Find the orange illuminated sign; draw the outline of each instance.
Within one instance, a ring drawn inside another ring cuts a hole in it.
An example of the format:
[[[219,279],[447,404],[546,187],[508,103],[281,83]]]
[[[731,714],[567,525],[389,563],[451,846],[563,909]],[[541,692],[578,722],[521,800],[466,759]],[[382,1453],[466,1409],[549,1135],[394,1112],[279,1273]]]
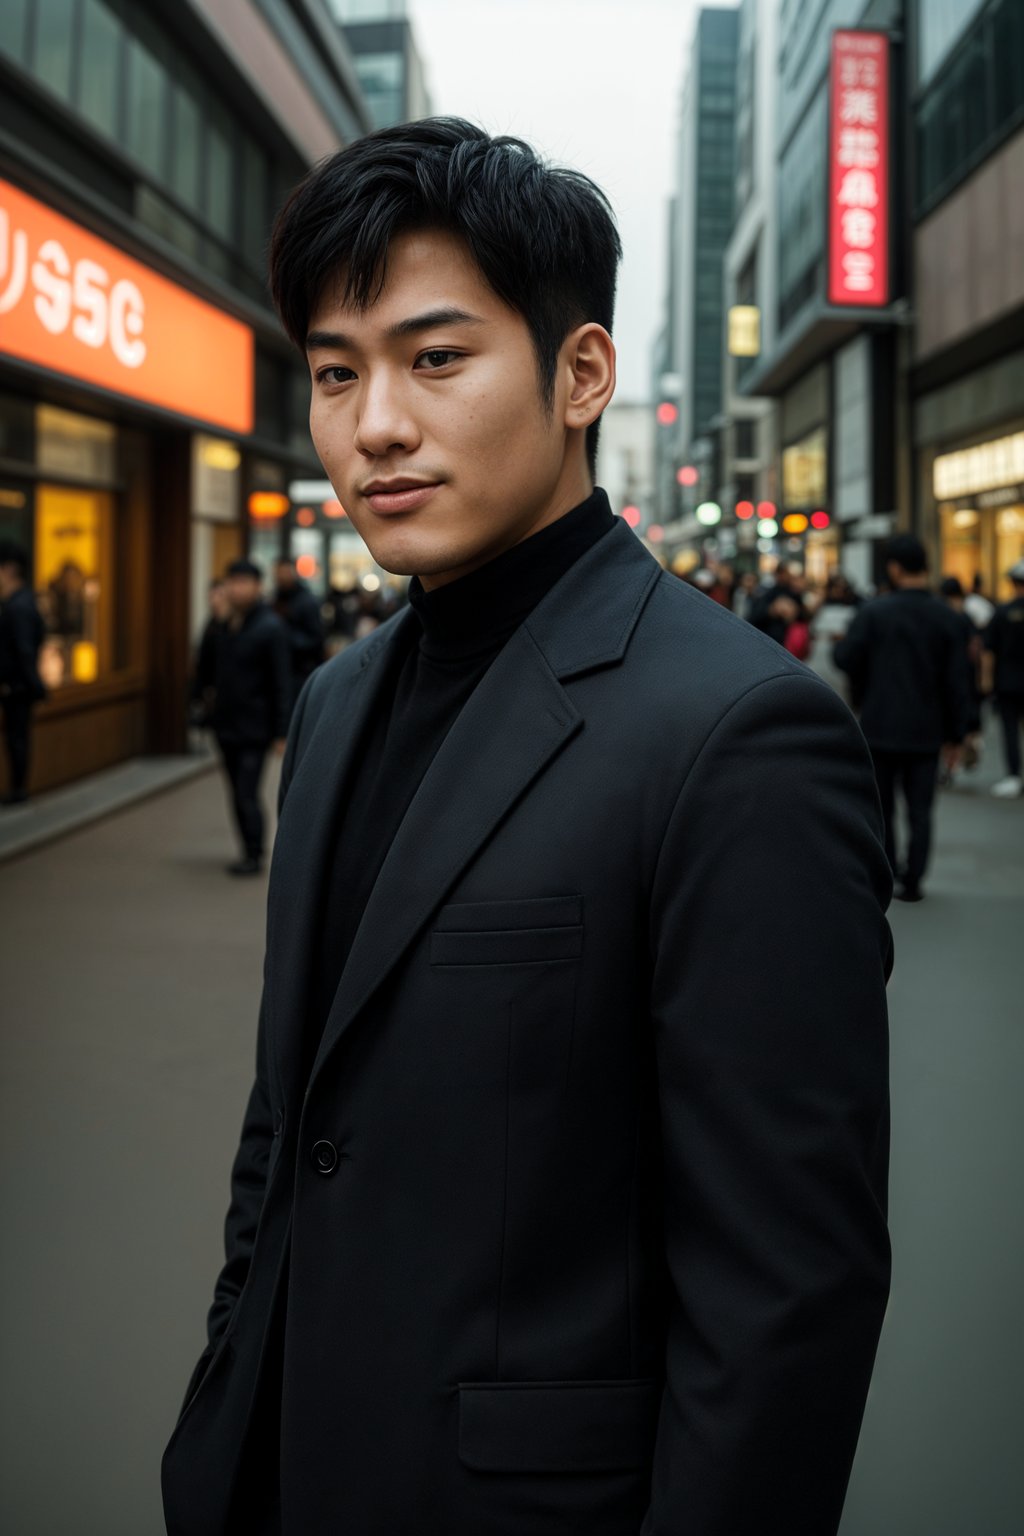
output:
[[[0,352],[146,403],[242,434],[253,428],[253,334],[249,328],[0,179]]]

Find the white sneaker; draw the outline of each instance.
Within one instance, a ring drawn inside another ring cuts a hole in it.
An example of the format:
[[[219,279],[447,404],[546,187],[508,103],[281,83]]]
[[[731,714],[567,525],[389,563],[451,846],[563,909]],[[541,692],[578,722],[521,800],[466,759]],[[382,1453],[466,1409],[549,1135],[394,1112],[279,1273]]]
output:
[[[1011,798],[1020,796],[1024,790],[1024,777],[1012,775],[1006,777],[995,784],[990,791],[993,796],[1000,798]]]

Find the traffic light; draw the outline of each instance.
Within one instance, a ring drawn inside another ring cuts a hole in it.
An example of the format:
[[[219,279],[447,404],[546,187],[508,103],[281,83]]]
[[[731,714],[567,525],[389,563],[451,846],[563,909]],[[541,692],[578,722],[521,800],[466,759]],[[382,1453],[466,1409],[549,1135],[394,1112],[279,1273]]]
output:
[[[689,488],[695,486],[699,480],[699,472],[695,466],[689,465],[683,465],[677,472],[676,478],[677,482],[680,486]]]
[[[663,401],[657,406],[656,417],[658,424],[665,427],[673,425],[678,419],[679,412],[677,406],[669,401]]]

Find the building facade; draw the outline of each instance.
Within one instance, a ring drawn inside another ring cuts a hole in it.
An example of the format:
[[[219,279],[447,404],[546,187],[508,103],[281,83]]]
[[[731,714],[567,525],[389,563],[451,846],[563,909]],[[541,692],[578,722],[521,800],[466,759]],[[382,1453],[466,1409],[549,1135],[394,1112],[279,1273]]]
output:
[[[932,551],[935,566],[971,587],[976,579],[990,597],[1004,599],[1011,594],[1005,571],[1024,554],[1024,62],[1024,8],[1015,0],[961,0],[955,7],[914,0],[908,14],[908,43],[912,71],[914,152],[912,262],[916,319],[911,364],[914,520]]]
[[[290,524],[289,482],[319,472],[308,431],[308,374],[278,328],[266,291],[265,254],[272,218],[287,192],[314,162],[368,129],[370,120],[345,43],[320,0],[155,0],[144,8],[117,0],[5,0],[0,9],[0,531],[29,550],[32,584],[48,629],[40,665],[51,694],[37,716],[34,787],[47,788],[139,753],[182,750],[190,646],[204,618],[207,579],[246,548],[264,560],[286,547]]]
[[[405,0],[330,0],[333,12],[342,27],[374,126],[384,128],[430,116],[432,108],[423,61],[417,47],[413,27],[407,16]]]

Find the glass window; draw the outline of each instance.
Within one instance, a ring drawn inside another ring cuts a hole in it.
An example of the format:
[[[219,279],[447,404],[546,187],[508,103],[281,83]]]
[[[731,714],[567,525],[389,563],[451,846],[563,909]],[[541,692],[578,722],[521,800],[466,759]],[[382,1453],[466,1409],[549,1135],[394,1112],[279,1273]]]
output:
[[[0,7],[0,51],[24,66],[28,58],[28,30],[29,0],[4,0]]]
[[[167,139],[167,78],[161,63],[139,42],[133,38],[128,41],[128,75],[127,148],[153,176],[161,179],[165,176]]]
[[[173,117],[172,151],[170,173],[170,187],[177,196],[191,208],[199,210],[201,206],[201,111],[197,97],[185,82],[177,81],[172,84]]]
[[[74,0],[36,0],[33,7],[34,23],[34,44],[32,54],[32,71],[38,79],[65,100],[70,100],[72,71],[72,45]]]
[[[233,160],[232,125],[227,115],[218,109],[210,117],[207,128],[206,177],[204,212],[209,227],[227,241],[231,238],[234,229],[233,208],[234,172]]]
[[[31,401],[18,396],[2,395],[0,399],[0,459],[12,459],[33,464],[35,457],[35,420],[34,407]]]
[[[113,609],[114,497],[109,493],[40,484],[37,490],[35,516],[34,579],[37,601],[46,625],[46,637],[39,658],[39,671],[48,688],[55,689],[75,683],[90,683],[111,672],[113,664]]]
[[[47,405],[39,405],[36,409],[36,461],[39,468],[52,473],[101,481],[113,481],[116,474],[117,429],[107,422]]]
[[[995,93],[994,104],[997,125],[1009,121],[1024,108],[1024,7],[1016,0],[1004,0],[993,14],[992,29],[995,69]]]
[[[927,0],[917,6],[918,38],[918,78],[920,83],[926,83],[936,72],[983,5],[985,0]],[[1012,0],[1015,5],[1020,0]]]
[[[1024,557],[1024,506],[1017,505],[998,509],[995,514],[995,569],[997,600],[1003,602],[1011,600],[1015,594],[1013,586],[1005,573]]]
[[[83,0],[81,52],[80,56],[79,107],[84,117],[95,127],[112,138],[117,138],[120,128],[120,117],[123,45],[123,34],[119,21],[100,0]]]
[[[199,229],[185,216],[149,187],[141,184],[136,187],[135,214],[137,219],[193,259],[197,259],[204,241]]]
[[[269,183],[269,171],[266,156],[252,140],[244,139],[242,147],[241,230],[241,252],[245,265],[262,276],[265,270],[265,252],[268,236],[267,192]]]

